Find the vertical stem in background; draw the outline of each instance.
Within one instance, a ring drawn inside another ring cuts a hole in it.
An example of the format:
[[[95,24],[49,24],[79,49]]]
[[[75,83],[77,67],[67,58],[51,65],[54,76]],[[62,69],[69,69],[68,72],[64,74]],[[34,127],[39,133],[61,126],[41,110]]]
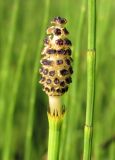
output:
[[[96,40],[96,0],[88,0],[88,50],[94,50],[95,52]]]
[[[64,132],[63,130],[66,141],[61,141],[61,142],[63,146],[63,150],[61,150],[60,155],[60,160],[65,159],[63,160],[68,160],[72,159],[72,154],[76,152],[77,148],[76,147],[77,145],[75,141],[75,137],[73,135],[72,137],[74,130],[75,132],[76,125],[80,122],[76,119],[79,117],[80,110],[78,99],[78,94],[76,98],[76,92],[78,88],[78,77],[79,73],[78,72],[80,57],[80,44],[78,44],[82,39],[82,30],[84,26],[83,25],[85,15],[86,11],[86,0],[82,0],[81,8],[80,13],[79,19],[80,19],[78,24],[77,25],[77,30],[78,32],[76,33],[77,35],[75,42],[75,48],[73,48],[73,57],[75,60],[74,59],[73,69],[74,67],[73,82],[71,92],[72,101],[70,100],[69,100],[71,104],[69,110],[68,117],[66,117],[67,121],[66,123],[68,123],[67,126],[68,127]],[[74,100],[72,99],[76,99],[77,97],[77,102]],[[78,134],[76,134],[74,135],[78,137]],[[72,148],[73,144],[75,147]],[[65,155],[63,154],[64,152],[65,154]]]
[[[8,111],[7,115],[6,119],[7,117],[5,132],[4,131],[5,136],[4,141],[4,146],[3,151],[2,160],[10,160],[10,155],[12,140],[12,131],[13,119],[13,115],[15,107],[15,106],[17,95],[19,85],[22,71],[24,59],[25,59],[26,49],[27,47],[25,43],[24,43],[22,47],[22,50],[20,51],[20,55],[17,66],[16,74],[14,78],[13,87],[11,92],[9,96],[10,96],[11,101],[8,107]],[[12,99],[13,96],[13,101]]]
[[[84,134],[84,154],[83,159],[85,160],[89,160],[91,159],[92,145],[93,128],[94,106],[94,101],[95,83],[95,62],[96,56],[95,58],[96,52],[95,48],[96,38],[96,0],[88,0],[88,43],[87,60],[87,101],[86,116],[86,120]]]
[[[16,24],[19,8],[19,0],[15,0],[13,5],[13,9],[12,14],[10,21],[9,30],[7,44],[5,48],[5,51],[2,52],[5,52],[1,54],[3,54],[3,58],[1,62],[1,73],[0,77],[1,75],[0,80],[0,124],[2,124],[3,116],[4,116],[4,112],[6,105],[5,107],[6,96],[5,98],[6,87],[8,79],[9,71],[9,65],[11,58],[12,45],[13,45],[15,34]]]
[[[29,103],[29,108],[28,121],[26,134],[25,147],[24,160],[28,160],[31,159],[31,145],[32,147],[31,141],[33,130],[34,114],[34,106],[36,94],[36,87],[37,77],[37,73],[39,66],[38,60],[39,60],[40,55],[40,51],[42,44],[44,34],[41,33],[41,37],[39,42],[38,47],[36,58],[35,64],[33,70],[32,84],[31,89],[31,93]],[[45,6],[44,12],[45,10],[45,12],[43,20],[42,30],[44,31],[47,23],[49,12],[50,0],[46,0],[45,2],[44,0]]]
[[[104,47],[105,43],[108,44],[110,41],[111,46],[112,46],[112,42],[111,44],[109,37],[106,41],[105,37],[108,36],[108,29],[110,28],[111,24],[112,23],[108,23],[110,20],[111,15],[112,17],[112,0],[106,1],[106,3],[105,4],[105,0],[100,0],[102,1],[98,1],[98,18],[97,23],[99,26],[99,28],[97,24],[97,30],[98,30],[96,42],[96,50],[98,53],[102,53],[99,55],[97,55],[96,60],[96,70],[98,74],[97,74],[98,76],[96,78],[97,83],[96,84],[96,90],[100,91],[96,94],[96,104],[95,113],[94,115],[96,123],[95,126],[94,141],[93,139],[94,147],[94,153],[95,159],[99,159],[102,158],[101,155],[103,151],[99,146],[101,145],[102,141],[106,136],[106,134],[103,135],[104,131],[105,133],[106,131],[102,129],[100,131],[100,128],[107,126],[107,122],[105,125],[101,125],[103,124],[99,122],[102,121],[103,121],[102,113],[103,103],[103,96],[101,95],[105,95],[105,91],[103,88],[103,84],[107,83],[106,82],[106,78],[104,76],[102,77],[103,72],[102,68],[103,64],[104,66],[106,61],[107,62],[107,59],[111,57],[111,49],[109,47],[110,51],[108,55],[107,52],[107,47]],[[106,63],[106,68],[107,66],[108,70],[110,65],[112,67],[110,64],[108,67],[108,63]],[[107,76],[105,72],[104,74]],[[108,159],[112,160],[111,158]],[[110,76],[109,78],[111,79]],[[110,112],[110,107],[109,110]],[[108,114],[109,116],[109,113]],[[108,131],[108,128],[107,129]]]

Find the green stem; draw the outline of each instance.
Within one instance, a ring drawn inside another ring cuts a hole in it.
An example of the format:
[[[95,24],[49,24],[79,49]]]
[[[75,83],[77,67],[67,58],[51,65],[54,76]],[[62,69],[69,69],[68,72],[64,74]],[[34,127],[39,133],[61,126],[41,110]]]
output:
[[[94,50],[95,48],[96,40],[95,36],[96,38],[96,0],[88,0],[88,50]]]
[[[59,160],[59,154],[60,144],[60,140],[61,128],[63,120],[63,108],[62,108],[60,96],[49,96],[49,110],[48,114],[49,126],[49,135],[48,150],[48,160]]]
[[[48,150],[48,160],[59,160],[59,154],[60,138],[61,129],[62,121],[62,117],[56,117],[49,115],[48,114],[49,126],[49,135]]]
[[[91,159],[92,145],[93,127],[94,108],[94,101],[95,83],[95,61],[96,59],[95,54],[96,56],[95,46],[96,36],[95,38],[96,30],[96,18],[95,20],[96,14],[95,15],[96,9],[96,0],[88,0],[88,44],[87,61],[87,100],[86,117],[86,121],[84,133],[84,154],[83,159],[85,160],[89,160]]]
[[[64,132],[65,141],[63,142],[62,140],[61,142],[63,145],[63,150],[61,152],[61,159],[63,159],[67,160],[72,159],[72,156],[75,156],[76,152],[76,149],[73,149],[70,145],[75,146],[75,148],[76,148],[79,135],[77,134],[77,138],[76,138],[76,134],[74,134],[75,136],[73,136],[73,131],[75,131],[76,126],[79,122],[80,121],[76,119],[79,117],[80,110],[78,110],[82,107],[80,107],[78,97],[79,96],[78,94],[76,98],[76,92],[78,89],[78,74],[79,76],[78,70],[74,70],[73,79],[73,84],[70,89],[71,89],[71,95],[68,94],[68,105],[71,101],[71,106],[69,105],[69,112],[67,116],[66,117],[66,122],[65,122],[67,126]],[[74,61],[73,68],[79,68],[80,60],[80,48],[81,46],[77,44],[82,40],[82,36],[84,19],[86,11],[86,0],[82,0],[81,9],[79,19],[80,19],[78,24],[77,27],[77,36],[75,42],[75,48],[73,48],[73,58],[75,59]],[[69,99],[70,95],[73,99],[76,99],[77,97],[77,102],[74,100],[72,100],[72,101]],[[66,153],[65,155],[62,153]],[[73,137],[72,138],[70,138],[71,136]],[[77,139],[76,142],[75,139]],[[76,123],[73,123],[74,122]],[[71,145],[70,144],[71,142]]]

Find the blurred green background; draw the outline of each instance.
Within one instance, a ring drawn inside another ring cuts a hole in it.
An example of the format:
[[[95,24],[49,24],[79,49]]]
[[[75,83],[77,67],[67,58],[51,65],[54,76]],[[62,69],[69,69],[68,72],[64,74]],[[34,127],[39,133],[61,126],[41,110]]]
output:
[[[78,160],[82,159],[83,153],[83,139],[85,119],[86,101],[86,62],[87,40],[87,0],[57,0],[59,1],[51,0],[0,0],[0,160],[46,160],[47,154],[48,125],[47,116],[47,112],[48,100],[46,94],[42,91],[42,87],[38,82],[40,76],[38,71],[40,64],[41,49],[43,48],[43,40],[45,36],[47,27],[50,25],[50,21],[56,16],[61,16],[67,19],[68,21],[67,27],[70,33],[69,38],[72,40],[73,60],[74,58],[73,67],[74,72],[73,77],[73,82],[70,86],[69,92],[63,96],[63,104],[65,104],[67,112],[64,121],[62,129],[60,149],[60,160]],[[115,160],[115,81],[115,6],[115,2],[112,0],[97,0],[97,35],[96,33],[97,41],[96,46],[97,51],[96,70],[96,90],[95,105],[94,128],[93,145],[92,160]]]

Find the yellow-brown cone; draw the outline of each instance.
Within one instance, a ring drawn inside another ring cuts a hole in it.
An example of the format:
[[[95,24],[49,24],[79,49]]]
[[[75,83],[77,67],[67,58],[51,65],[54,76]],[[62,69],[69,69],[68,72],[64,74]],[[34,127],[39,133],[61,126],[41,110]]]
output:
[[[41,78],[40,82],[43,86],[43,90],[50,96],[59,96],[65,93],[68,89],[69,84],[72,82],[71,77],[71,75],[73,72],[71,64],[72,60],[71,55],[71,48],[70,50],[71,45],[72,45],[70,40],[66,37],[69,33],[65,27],[64,28],[64,24],[66,24],[66,19],[60,17],[56,17],[51,23],[54,25],[50,27],[47,30],[47,34],[49,35],[45,38],[44,43],[44,48],[42,52],[42,57],[41,61],[40,61],[42,65],[40,69]]]

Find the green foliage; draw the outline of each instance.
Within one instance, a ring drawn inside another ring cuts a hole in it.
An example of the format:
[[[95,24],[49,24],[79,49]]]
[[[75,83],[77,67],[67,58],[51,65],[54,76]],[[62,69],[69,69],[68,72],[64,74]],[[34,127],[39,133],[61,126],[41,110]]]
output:
[[[73,81],[67,94],[63,96],[63,103],[65,104],[67,111],[62,128],[60,152],[60,160],[78,160],[83,158],[83,138],[85,120],[86,102],[86,62],[87,40],[87,0],[60,0],[56,1],[50,0],[1,0],[0,3],[0,160],[44,160],[47,153],[48,124],[47,113],[48,100],[39,83],[37,83],[40,77],[38,72],[39,66],[40,53],[42,48],[42,40],[44,37],[46,29],[48,26],[51,19],[57,15],[67,18],[68,22],[67,26],[70,33],[70,38],[73,44],[73,69],[74,67]],[[115,57],[114,40],[115,42],[115,30],[114,32],[115,24],[114,17],[115,3],[111,0],[97,0],[97,39],[96,46],[97,52],[96,59],[97,57],[96,66],[96,87],[94,119],[93,151],[92,155],[92,159],[97,160],[114,160],[115,140],[115,129],[114,125],[115,117],[115,110],[114,106],[115,102],[115,76],[114,72],[115,65],[114,61]]]

